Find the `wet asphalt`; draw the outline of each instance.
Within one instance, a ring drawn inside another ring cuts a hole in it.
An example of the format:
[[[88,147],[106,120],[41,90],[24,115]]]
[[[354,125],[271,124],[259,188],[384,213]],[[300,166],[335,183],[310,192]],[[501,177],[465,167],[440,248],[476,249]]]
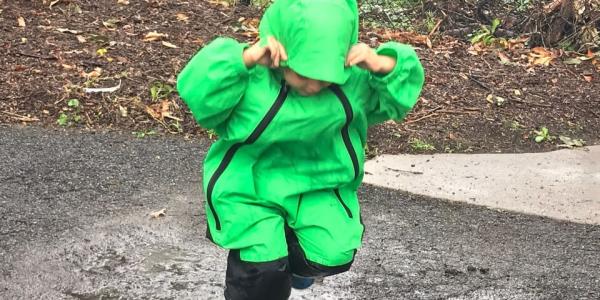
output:
[[[226,252],[210,244],[204,237],[205,226],[200,185],[202,159],[209,144],[206,140],[187,141],[170,137],[137,139],[132,136],[109,133],[86,133],[0,125],[0,299],[222,299]],[[366,232],[363,246],[351,271],[331,278],[301,294],[295,293],[291,299],[600,299],[600,226],[580,224],[432,199],[392,190],[365,185],[360,191]],[[148,214],[167,208],[166,217],[151,219]]]

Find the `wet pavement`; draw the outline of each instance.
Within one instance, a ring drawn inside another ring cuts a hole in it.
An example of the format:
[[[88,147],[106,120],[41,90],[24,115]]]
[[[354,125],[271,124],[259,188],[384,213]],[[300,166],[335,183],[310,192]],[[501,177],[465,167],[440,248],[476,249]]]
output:
[[[138,139],[114,134],[85,134],[29,128],[0,127],[0,299],[222,299],[226,253],[205,240],[200,180],[200,167],[208,142],[165,138]],[[350,272],[332,278],[291,299],[600,299],[600,226],[572,223],[534,216],[427,198],[389,189],[366,185],[360,190],[366,229],[364,243]],[[149,213],[167,208],[166,217],[151,220]]]

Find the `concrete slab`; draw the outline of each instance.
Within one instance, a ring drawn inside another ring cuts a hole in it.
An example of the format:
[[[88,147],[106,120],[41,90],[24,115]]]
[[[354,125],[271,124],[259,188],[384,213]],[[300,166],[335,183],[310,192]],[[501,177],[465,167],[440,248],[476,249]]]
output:
[[[593,224],[600,224],[600,145],[582,149],[557,151],[546,153],[516,154],[458,154],[381,156],[367,162],[365,168],[365,183],[396,189],[427,196],[471,203],[488,207],[521,212],[577,222]]]

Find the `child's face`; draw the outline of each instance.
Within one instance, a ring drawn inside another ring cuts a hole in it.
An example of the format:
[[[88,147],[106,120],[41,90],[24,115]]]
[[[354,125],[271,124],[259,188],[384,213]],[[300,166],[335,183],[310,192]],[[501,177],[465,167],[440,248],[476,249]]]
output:
[[[319,93],[322,89],[327,87],[331,85],[331,83],[313,79],[307,78],[295,72],[289,68],[284,68],[284,77],[287,83],[302,96],[311,96]]]

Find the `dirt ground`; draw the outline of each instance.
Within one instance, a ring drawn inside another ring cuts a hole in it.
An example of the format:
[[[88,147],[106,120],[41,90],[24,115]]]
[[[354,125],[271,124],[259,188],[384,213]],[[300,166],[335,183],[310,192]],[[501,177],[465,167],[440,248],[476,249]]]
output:
[[[0,123],[23,123],[44,126],[62,126],[76,129],[130,131],[141,137],[156,134],[174,134],[189,138],[211,134],[195,125],[189,113],[173,89],[178,72],[198,49],[220,34],[251,42],[255,35],[256,19],[261,15],[257,9],[225,7],[221,4],[202,1],[116,0],[5,1],[0,0],[0,82],[4,83],[0,95]],[[546,126],[551,137],[566,136],[593,144],[600,143],[600,75],[590,59],[577,64],[563,64],[572,54],[558,53],[548,66],[528,64],[530,49],[503,50],[481,49],[475,55],[470,43],[447,37],[431,36],[432,48],[420,43],[415,45],[427,72],[426,85],[418,105],[404,123],[387,122],[370,130],[369,154],[431,152],[535,152],[556,149],[562,142],[557,138],[536,143],[534,131]],[[375,45],[390,38],[376,30],[363,29],[363,40]],[[118,87],[115,91],[106,93],[86,93],[85,88]]]

